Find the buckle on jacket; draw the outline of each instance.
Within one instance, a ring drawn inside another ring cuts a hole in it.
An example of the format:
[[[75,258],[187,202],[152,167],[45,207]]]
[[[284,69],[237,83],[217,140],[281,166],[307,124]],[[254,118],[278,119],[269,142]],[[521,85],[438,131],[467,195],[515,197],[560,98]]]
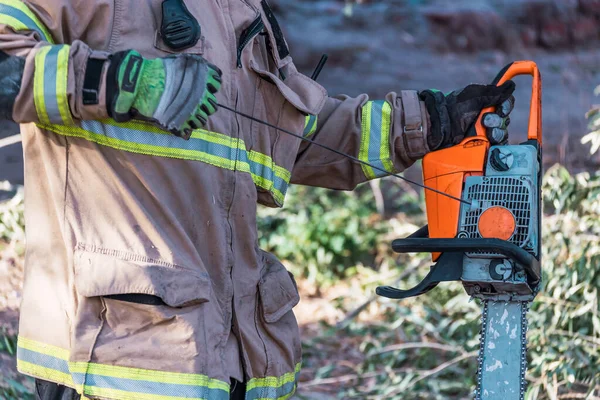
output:
[[[405,135],[408,134],[416,133],[421,134],[423,133],[423,128],[422,124],[419,123],[418,125],[419,126],[414,128],[405,126],[403,127],[403,131]]]

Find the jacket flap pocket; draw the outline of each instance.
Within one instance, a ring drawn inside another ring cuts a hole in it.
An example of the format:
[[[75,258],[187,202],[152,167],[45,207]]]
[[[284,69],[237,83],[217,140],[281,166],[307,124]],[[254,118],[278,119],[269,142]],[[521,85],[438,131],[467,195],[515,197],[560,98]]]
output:
[[[264,318],[267,323],[272,323],[276,322],[280,319],[294,307],[299,303],[299,295],[297,287],[293,277],[279,261],[275,256],[267,252],[263,252],[263,258],[265,267],[262,278],[259,283],[259,290]]]
[[[327,92],[321,85],[302,74],[298,72],[291,63],[286,69],[287,75],[284,81],[272,73],[261,68],[251,59],[250,66],[252,70],[262,77],[275,85],[288,102],[292,104],[295,108],[308,115],[318,115],[325,103],[327,96]]]
[[[174,265],[162,260],[152,259],[124,252],[93,248],[77,248],[74,255],[75,277],[75,285],[78,293],[82,296],[87,297],[134,294],[145,294],[158,297],[171,307],[180,307],[209,301],[211,290],[209,278],[200,272]]]

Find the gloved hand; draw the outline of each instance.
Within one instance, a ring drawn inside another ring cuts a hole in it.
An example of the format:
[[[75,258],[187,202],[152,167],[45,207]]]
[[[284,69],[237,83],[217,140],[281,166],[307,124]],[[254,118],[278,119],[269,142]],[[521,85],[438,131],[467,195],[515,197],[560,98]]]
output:
[[[515,89],[515,83],[509,80],[500,86],[492,85],[481,85],[473,84],[445,95],[437,90],[426,90],[419,93],[420,100],[424,101],[431,120],[431,131],[427,138],[430,149],[435,150],[451,146],[461,142],[474,126],[478,116],[483,108],[495,106],[497,112],[484,114],[483,123],[487,130],[488,138],[492,144],[499,144],[505,142],[508,138],[507,126],[510,122],[509,115],[514,106],[514,99],[512,95]]]
[[[136,50],[117,52],[112,56],[107,78],[107,107],[109,115],[118,122],[124,122],[134,119],[151,122],[156,126],[188,140],[192,130],[206,125],[209,116],[215,113],[217,109],[216,92],[221,88],[221,70],[198,55],[183,54],[150,60],[143,58]]]

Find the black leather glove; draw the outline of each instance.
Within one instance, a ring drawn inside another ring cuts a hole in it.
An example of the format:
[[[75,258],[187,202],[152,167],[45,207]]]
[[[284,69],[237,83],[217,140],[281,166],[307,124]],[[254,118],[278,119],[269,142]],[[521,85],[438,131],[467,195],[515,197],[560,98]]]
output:
[[[492,144],[505,143],[509,136],[506,129],[510,122],[509,115],[514,106],[514,99],[512,95],[515,89],[515,83],[509,80],[500,86],[472,84],[460,90],[454,91],[446,95],[436,90],[426,90],[419,93],[420,100],[424,101],[431,120],[431,131],[427,138],[430,149],[435,150],[451,146],[459,143],[467,136],[474,135],[474,124],[482,109],[489,107],[496,107],[496,112],[486,114],[483,119],[483,123],[486,127],[488,137]]]

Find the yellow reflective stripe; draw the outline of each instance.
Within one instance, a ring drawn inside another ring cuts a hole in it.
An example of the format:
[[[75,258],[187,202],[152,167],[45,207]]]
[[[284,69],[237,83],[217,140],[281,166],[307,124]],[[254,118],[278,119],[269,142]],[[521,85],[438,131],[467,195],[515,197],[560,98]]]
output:
[[[124,400],[138,400],[142,399],[147,400],[190,400],[190,397],[168,396],[160,395],[156,395],[145,393],[131,392],[115,389],[104,388],[92,386],[86,386],[84,389],[84,395],[97,396],[102,398]],[[197,400],[195,397],[193,400]]]
[[[386,170],[391,173],[395,172],[395,168],[392,160],[391,159],[390,149],[391,147],[391,118],[392,108],[390,104],[386,101],[383,105],[382,113],[381,136],[381,143],[380,156]]]
[[[305,126],[303,134],[304,137],[308,137],[312,135],[316,132],[317,126],[317,116],[315,115],[307,115],[305,121]]]
[[[85,130],[77,126],[70,127],[66,127],[55,125],[48,125],[38,124],[39,128],[57,133],[61,135],[82,138],[95,143],[117,149],[146,155],[159,156],[205,162],[214,166],[230,170],[234,170],[236,165],[235,161],[194,150],[188,150],[176,148],[169,148],[133,142],[112,138]]]
[[[190,136],[192,138],[208,140],[213,143],[239,149],[246,152],[246,144],[242,139],[232,138],[226,135],[219,133],[202,129],[195,129]],[[276,175],[284,180],[288,183],[291,179],[291,172],[280,166],[276,165],[271,157],[265,154],[252,150],[247,153],[249,159],[260,164],[273,169]],[[118,123],[112,119],[106,119],[99,121],[105,124],[130,129],[167,135],[171,134],[158,128],[151,124],[139,121],[132,121],[124,123]]]
[[[61,117],[64,124],[74,125],[68,101],[68,91],[67,86],[69,67],[70,46],[62,46],[58,54],[58,59],[56,77],[56,93],[58,106]]]
[[[223,154],[222,149],[219,155],[212,154],[195,148],[190,144],[189,148],[163,146],[153,144],[159,139],[175,138],[163,131],[155,132],[164,137],[151,136],[156,134],[149,130],[147,124],[137,122],[121,124],[106,121],[82,121],[93,127],[86,129],[80,126],[68,126],[49,124],[36,124],[41,129],[51,131],[61,135],[81,138],[102,145],[125,151],[147,155],[199,161],[221,168],[249,173],[256,185],[270,192],[278,203],[283,203],[288,185],[291,179],[291,172],[280,166],[276,165],[271,157],[254,151],[247,152],[245,142],[240,139],[235,139],[219,133],[203,130],[195,130],[189,142],[183,141],[180,145],[188,145],[193,139],[200,140],[227,148],[227,154]],[[135,142],[117,137],[123,129],[131,129],[143,136],[137,136]],[[88,129],[97,129],[106,124],[109,129],[101,134]],[[269,176],[258,175],[255,171],[267,174]],[[224,157],[223,155],[231,157],[236,156],[232,159]],[[139,143],[143,140],[151,143]]]
[[[248,154],[249,160],[256,162],[269,168],[273,168],[275,175],[281,178],[288,183],[291,179],[291,172],[280,166],[276,165],[271,157],[263,153],[261,153],[251,150]],[[244,150],[245,149],[245,145],[243,141],[240,144]]]
[[[369,146],[371,130],[371,103],[369,100],[362,108],[361,135],[361,140],[359,154],[359,160],[366,162],[369,162]],[[375,174],[372,168],[364,164],[361,164],[362,169],[367,179],[375,179]]]
[[[247,392],[253,389],[263,387],[271,387],[276,388],[296,381],[296,375],[300,372],[301,368],[301,363],[297,363],[295,367],[294,371],[285,374],[279,377],[275,377],[255,378],[251,379],[247,384],[246,389]]]
[[[229,390],[229,385],[224,382],[212,379],[205,375],[168,372],[149,370],[134,368],[106,365],[94,363],[75,362],[70,364],[70,369],[72,373],[77,373],[97,375],[126,379],[139,380],[169,384],[175,384],[197,386],[201,386],[213,389]]]
[[[16,18],[12,16],[5,14],[0,13],[0,24],[4,24],[12,28],[16,31],[25,30],[29,29],[28,28],[25,24]]]
[[[50,46],[46,46],[38,50],[35,56],[34,89],[33,97],[34,95],[34,102],[39,121],[43,124],[48,125],[50,122],[47,112],[45,102],[45,92],[44,88],[45,74],[45,59],[51,48]]]
[[[67,386],[74,388],[75,386],[72,379],[71,375],[63,372],[48,368],[28,362],[17,359],[17,369],[20,373],[36,377],[41,379],[58,383]]]
[[[62,360],[68,361],[70,356],[69,351],[58,347],[43,343],[35,341],[19,336],[17,345],[22,348],[43,354],[51,356],[58,358]]]
[[[7,6],[13,9],[2,10],[3,17],[0,19],[0,23],[4,23],[16,30],[35,30],[39,32],[44,40],[50,43],[54,43],[52,36],[46,27],[38,18],[27,6],[24,2],[17,0],[0,0],[0,5]],[[19,15],[24,16],[24,18],[19,19]],[[29,25],[34,24],[34,27]],[[8,16],[12,18],[5,18]]]
[[[180,373],[159,371],[104,365],[95,363],[77,362],[67,362],[70,353],[66,350],[24,338],[19,336],[17,358],[18,368],[20,372],[77,389],[79,393],[83,393],[89,396],[99,396],[114,399],[136,399],[177,400],[181,399],[194,400],[224,400],[229,398],[229,384],[225,382],[199,374]],[[187,397],[179,397],[182,393],[186,393]],[[178,396],[171,396],[170,393],[178,393]]]
[[[67,87],[70,45],[49,45],[40,49],[35,56],[34,87],[34,100],[39,121],[44,124],[74,125],[68,102]]]
[[[372,179],[385,176],[395,171],[394,165],[391,159],[391,119],[392,107],[387,101],[381,100],[376,101],[368,101],[362,108],[361,143],[359,153],[359,159],[372,165],[368,166],[363,164],[361,166],[367,179]]]

